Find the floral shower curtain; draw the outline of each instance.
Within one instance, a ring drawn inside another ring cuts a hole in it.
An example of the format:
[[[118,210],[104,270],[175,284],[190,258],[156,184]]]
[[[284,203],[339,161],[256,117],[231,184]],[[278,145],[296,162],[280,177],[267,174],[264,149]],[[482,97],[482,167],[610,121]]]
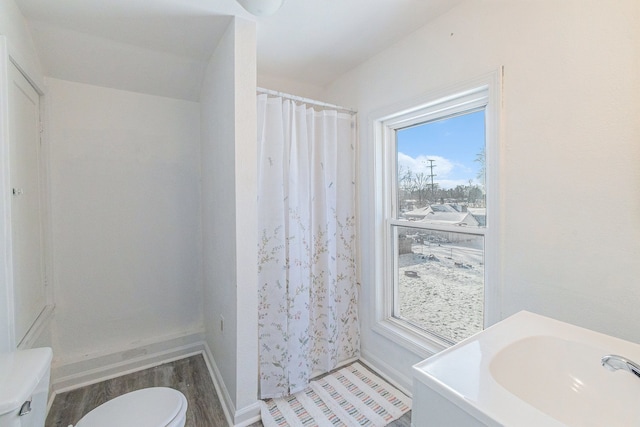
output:
[[[357,311],[358,286],[356,279],[355,250],[355,116],[331,110],[318,111],[282,98],[258,94],[258,217],[260,238],[258,267],[259,289],[259,323],[260,389],[262,398],[283,396],[304,389],[313,372],[332,370],[339,362],[358,356],[360,347]]]

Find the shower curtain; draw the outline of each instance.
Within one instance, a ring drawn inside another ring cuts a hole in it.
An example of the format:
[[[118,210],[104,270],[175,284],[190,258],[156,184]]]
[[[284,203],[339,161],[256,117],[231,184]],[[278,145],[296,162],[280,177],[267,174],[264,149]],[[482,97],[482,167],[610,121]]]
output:
[[[359,356],[360,340],[357,312],[358,289],[355,260],[355,116],[331,110],[317,111],[284,98],[258,95],[258,204],[259,246],[258,272],[259,286],[259,339],[260,393],[262,398],[285,396],[305,388],[313,372],[328,372],[340,362]]]

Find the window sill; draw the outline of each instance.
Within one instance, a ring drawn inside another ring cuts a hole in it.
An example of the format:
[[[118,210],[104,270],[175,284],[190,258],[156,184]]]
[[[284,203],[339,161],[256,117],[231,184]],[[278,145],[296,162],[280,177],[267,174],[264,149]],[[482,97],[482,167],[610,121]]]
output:
[[[414,327],[406,322],[390,317],[391,318],[381,319],[376,322],[373,328],[374,331],[420,357],[426,358],[451,346],[453,344],[443,340],[429,334],[418,328]]]

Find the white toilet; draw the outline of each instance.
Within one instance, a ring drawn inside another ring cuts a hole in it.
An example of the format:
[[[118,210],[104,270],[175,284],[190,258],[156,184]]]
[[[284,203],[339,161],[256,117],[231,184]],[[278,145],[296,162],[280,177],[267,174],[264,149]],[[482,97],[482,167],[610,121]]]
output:
[[[39,348],[35,349],[0,354],[0,427],[43,427],[45,422],[47,406],[47,401],[52,353],[51,348]]]
[[[186,419],[187,401],[182,393],[174,389],[163,387],[152,387],[131,392],[115,398],[97,407],[82,417],[75,427],[184,427]]]
[[[45,422],[52,352],[50,348],[39,348],[0,355],[0,427],[43,427]],[[77,423],[76,427],[183,427],[186,421],[187,401],[183,394],[174,389],[162,387],[152,387],[131,392],[113,399],[89,412]]]

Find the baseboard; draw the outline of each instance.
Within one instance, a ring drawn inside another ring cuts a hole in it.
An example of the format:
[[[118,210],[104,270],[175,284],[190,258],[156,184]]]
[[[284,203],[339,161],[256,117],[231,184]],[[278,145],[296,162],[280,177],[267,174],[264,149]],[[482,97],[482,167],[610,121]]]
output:
[[[235,414],[235,406],[222,377],[209,347],[205,341],[204,346],[204,359],[214,384],[214,387],[219,398],[226,419],[230,427],[234,425],[231,414]]]
[[[52,369],[52,394],[57,394],[116,377],[201,353],[204,351],[203,331],[196,331],[182,335],[168,337],[152,342],[148,342],[138,346],[125,348],[118,351],[90,356],[77,360],[59,364]]]
[[[244,427],[260,420],[260,405],[258,400],[252,404],[237,410],[218,368],[212,353],[208,345],[204,343],[204,357],[215,387],[216,392],[219,398],[226,418],[229,426],[240,427]]]
[[[363,349],[361,351],[361,356],[360,360],[384,379],[408,396],[412,398],[412,379],[403,374],[393,367],[372,354]]]
[[[261,420],[260,406],[260,402],[256,400],[256,402],[239,410],[236,411],[235,416],[235,423],[234,427],[245,427],[256,422]]]

